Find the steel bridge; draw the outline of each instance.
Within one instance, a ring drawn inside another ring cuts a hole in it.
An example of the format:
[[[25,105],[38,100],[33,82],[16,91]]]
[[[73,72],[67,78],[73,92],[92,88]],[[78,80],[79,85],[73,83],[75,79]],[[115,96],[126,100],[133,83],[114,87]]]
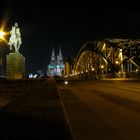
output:
[[[139,77],[140,69],[140,39],[103,39],[99,40],[92,40],[88,41],[82,45],[80,50],[77,55],[77,57],[73,60],[68,58],[65,62],[64,75],[65,77],[83,79],[97,79],[111,77],[109,78],[124,77]]]

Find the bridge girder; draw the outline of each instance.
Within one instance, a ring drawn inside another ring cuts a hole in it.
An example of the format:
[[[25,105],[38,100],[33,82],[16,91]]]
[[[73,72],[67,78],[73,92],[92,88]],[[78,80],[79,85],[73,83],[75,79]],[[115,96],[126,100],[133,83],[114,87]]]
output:
[[[139,40],[121,39],[105,39],[101,40],[88,41],[84,44],[83,44],[76,58],[73,68],[73,75],[77,76],[78,75],[82,75],[84,74],[89,76],[90,78],[91,74],[98,75],[111,75],[114,77],[118,77],[118,73],[138,71],[140,67],[139,68],[140,64],[136,61],[136,57],[134,53],[133,55],[133,49],[136,53],[137,51],[139,52],[140,50],[140,42]],[[138,56],[140,59],[140,54],[138,54],[137,58]],[[128,48],[128,52],[127,50]]]

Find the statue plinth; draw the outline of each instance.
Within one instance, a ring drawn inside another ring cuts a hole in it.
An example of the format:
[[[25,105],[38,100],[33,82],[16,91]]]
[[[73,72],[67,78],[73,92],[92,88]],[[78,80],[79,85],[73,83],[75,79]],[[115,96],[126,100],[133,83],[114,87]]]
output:
[[[10,79],[23,79],[25,76],[25,58],[21,53],[17,53],[17,52],[15,53],[10,53],[6,56],[7,70],[7,78]]]

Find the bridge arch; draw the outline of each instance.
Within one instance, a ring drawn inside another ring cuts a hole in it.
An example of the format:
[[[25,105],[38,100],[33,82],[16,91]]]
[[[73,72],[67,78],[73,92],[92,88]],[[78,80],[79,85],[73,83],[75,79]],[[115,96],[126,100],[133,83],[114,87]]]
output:
[[[83,44],[76,58],[73,68],[73,75],[78,78],[98,78],[102,76],[103,77],[122,77],[127,72],[139,71],[139,64],[134,61],[133,56],[129,56],[125,54],[126,46],[128,47],[126,48],[135,48],[139,43],[138,41],[130,40],[113,40],[105,39],[103,40],[88,41],[84,44]],[[125,61],[125,65],[124,63]]]

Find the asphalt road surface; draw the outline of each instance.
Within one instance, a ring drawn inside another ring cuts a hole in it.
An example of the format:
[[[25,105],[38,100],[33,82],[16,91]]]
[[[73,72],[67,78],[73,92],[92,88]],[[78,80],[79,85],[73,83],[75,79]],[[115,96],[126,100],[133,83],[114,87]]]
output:
[[[140,140],[140,81],[138,80],[98,80],[94,81],[69,81],[69,85],[66,85],[62,82],[58,84],[60,96],[64,105],[65,111],[67,116],[75,138],[77,140]]]

